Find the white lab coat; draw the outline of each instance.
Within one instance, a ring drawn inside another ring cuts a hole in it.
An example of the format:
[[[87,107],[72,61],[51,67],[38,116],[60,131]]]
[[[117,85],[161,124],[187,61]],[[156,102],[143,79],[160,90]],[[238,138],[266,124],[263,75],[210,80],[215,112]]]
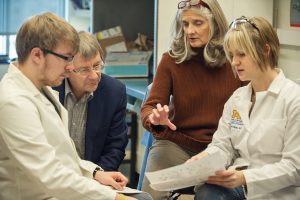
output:
[[[300,86],[290,80],[286,79],[282,71],[280,72],[271,84],[267,91],[256,93],[256,101],[249,120],[249,110],[251,106],[250,98],[252,89],[250,84],[244,87],[237,89],[224,106],[223,114],[219,122],[218,128],[214,135],[213,140],[206,150],[209,154],[219,150],[227,160],[226,165],[247,165],[248,169],[244,171],[248,192],[247,199],[276,200],[300,200],[300,113]]]
[[[48,99],[34,86],[32,82],[19,71],[16,67],[11,64],[9,70],[0,83],[0,200],[43,200],[41,199],[66,200],[104,200],[115,199],[116,193],[106,188],[96,181],[92,179],[92,173],[97,165],[80,159],[77,154],[74,145],[69,136],[68,131],[67,112],[59,102],[51,88],[47,87],[44,90],[52,100],[57,107],[58,113]]]

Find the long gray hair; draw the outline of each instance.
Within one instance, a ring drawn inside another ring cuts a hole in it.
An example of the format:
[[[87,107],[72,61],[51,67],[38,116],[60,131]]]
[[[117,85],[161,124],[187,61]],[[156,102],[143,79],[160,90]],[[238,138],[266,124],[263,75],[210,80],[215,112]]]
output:
[[[204,53],[204,59],[207,64],[212,67],[221,67],[226,61],[226,57],[223,49],[223,45],[224,37],[228,29],[228,24],[224,14],[220,6],[216,0],[205,0],[205,2],[209,8],[207,8],[201,5],[193,6],[182,9],[178,9],[175,19],[173,23],[173,28],[172,35],[173,39],[169,53],[171,57],[175,58],[176,63],[178,64],[190,59],[196,53],[192,51],[192,49],[183,30],[181,18],[183,12],[188,9],[192,10],[207,18],[209,23],[210,31],[209,39],[207,44],[205,45],[203,55]]]

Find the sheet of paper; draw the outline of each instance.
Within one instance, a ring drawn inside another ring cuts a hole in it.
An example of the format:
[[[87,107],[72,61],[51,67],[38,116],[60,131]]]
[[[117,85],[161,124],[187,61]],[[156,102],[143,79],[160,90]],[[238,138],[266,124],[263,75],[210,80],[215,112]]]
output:
[[[116,192],[126,194],[130,194],[143,193],[143,191],[138,190],[127,187],[125,187],[124,190],[120,191],[116,190]]]
[[[226,168],[224,166],[225,160],[219,152],[218,152],[205,157],[203,159],[194,161],[189,163],[185,163],[180,165],[165,169],[153,172],[147,172],[146,175],[150,182],[150,186],[154,189],[160,191],[171,191],[191,186],[203,184],[207,179],[209,175],[214,175],[216,171],[221,170]]]
[[[143,193],[143,191],[138,190],[127,187],[123,187],[125,188],[122,190],[117,190],[110,186],[104,186],[106,187],[112,190],[113,190],[118,193],[127,194],[132,194]]]

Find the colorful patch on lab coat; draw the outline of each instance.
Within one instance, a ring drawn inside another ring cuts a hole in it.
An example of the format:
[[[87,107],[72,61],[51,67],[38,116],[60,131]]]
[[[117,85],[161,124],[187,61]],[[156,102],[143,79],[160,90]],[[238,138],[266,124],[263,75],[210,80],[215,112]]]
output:
[[[231,128],[238,130],[241,130],[244,125],[240,115],[238,111],[235,109],[233,109],[231,117],[231,121],[230,122]]]

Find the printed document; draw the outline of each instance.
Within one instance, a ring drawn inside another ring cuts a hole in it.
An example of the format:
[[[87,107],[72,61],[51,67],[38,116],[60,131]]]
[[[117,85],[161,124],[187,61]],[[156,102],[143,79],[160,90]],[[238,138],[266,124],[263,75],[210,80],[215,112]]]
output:
[[[129,194],[144,193],[143,191],[137,190],[132,188],[126,187],[125,186],[124,190],[120,191],[116,190],[117,193]]]
[[[203,184],[207,180],[209,176],[214,175],[216,171],[225,169],[224,165],[226,160],[221,156],[220,152],[216,152],[205,157],[199,160],[194,161],[189,163],[186,163],[176,166],[153,172],[147,172],[146,175],[150,182],[150,186],[154,189],[160,191],[171,191],[187,187]]]
[[[115,189],[111,186],[102,185],[105,187],[115,191],[115,192],[125,194],[125,195],[128,194],[134,194],[141,193],[145,193],[145,192],[135,189],[127,187],[123,187],[125,188],[122,190],[117,190]]]

